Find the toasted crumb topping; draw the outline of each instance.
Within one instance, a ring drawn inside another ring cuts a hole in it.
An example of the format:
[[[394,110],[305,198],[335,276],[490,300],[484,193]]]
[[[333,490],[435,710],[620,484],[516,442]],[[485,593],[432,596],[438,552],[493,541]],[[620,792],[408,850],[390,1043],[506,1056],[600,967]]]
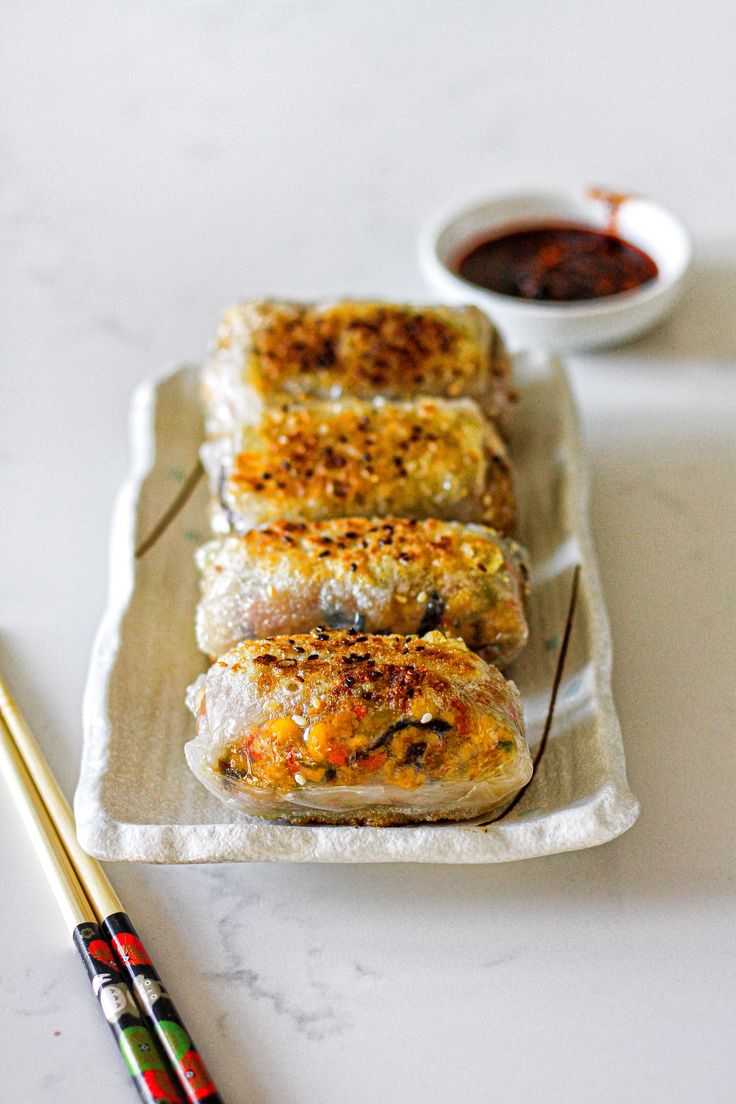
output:
[[[491,384],[499,391],[499,380],[507,380],[508,363],[501,339],[484,314],[475,307],[413,306],[387,303],[343,301],[323,305],[253,300],[227,311],[218,330],[217,349],[228,354],[243,350],[246,380],[262,396],[284,391],[300,396],[335,397],[344,394],[368,398],[378,393],[398,399],[419,393],[450,397],[468,395],[477,398],[487,397]]]
[[[503,443],[472,400],[447,401],[422,398],[412,402],[369,403],[356,400],[295,404],[265,410],[258,429],[245,428],[224,489],[228,507],[249,515],[245,528],[281,517],[296,519],[396,514],[412,517],[447,517],[484,522],[505,531],[511,524],[514,510],[510,467]]]

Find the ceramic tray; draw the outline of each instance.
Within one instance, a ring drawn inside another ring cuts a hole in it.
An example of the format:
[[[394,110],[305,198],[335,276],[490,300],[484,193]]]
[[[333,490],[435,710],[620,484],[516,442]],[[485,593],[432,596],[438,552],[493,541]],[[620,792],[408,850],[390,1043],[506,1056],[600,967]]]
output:
[[[194,643],[193,621],[198,586],[192,553],[208,537],[207,492],[196,457],[202,434],[196,367],[181,368],[136,390],[131,411],[132,472],[117,500],[112,528],[109,602],[95,641],[84,701],[84,748],[75,808],[81,845],[100,859],[170,863],[231,860],[493,862],[531,857],[601,844],[626,830],[636,819],[639,806],[627,787],[622,739],[610,689],[611,643],[587,516],[587,473],[574,406],[562,365],[540,352],[518,356],[515,367],[520,398],[509,437],[516,468],[520,535],[531,555],[530,646],[510,673],[522,690],[529,743],[533,751],[541,736],[568,606],[574,565],[581,563],[580,589],[570,646],[550,738],[532,782],[520,801],[504,818],[488,826],[447,824],[376,829],[335,826],[294,826],[250,820],[227,809],[195,780],[186,764],[182,747],[193,736],[193,720],[184,705],[184,689],[206,666]]]

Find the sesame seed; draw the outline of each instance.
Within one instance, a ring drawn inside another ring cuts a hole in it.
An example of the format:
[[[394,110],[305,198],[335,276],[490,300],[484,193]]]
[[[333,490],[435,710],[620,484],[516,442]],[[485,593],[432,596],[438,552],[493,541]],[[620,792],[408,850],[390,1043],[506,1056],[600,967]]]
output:
[[[432,719],[432,715],[429,711],[423,714],[419,722],[424,725],[429,723]]]
[[[405,604],[408,600],[406,596],[404,595],[398,594],[394,597],[396,597],[396,601],[402,604]]]
[[[300,773],[296,773],[294,776],[294,781],[299,785],[304,785],[306,782],[306,778]]]
[[[427,595],[425,591],[422,591],[417,594],[417,602],[424,603],[427,599]]]
[[[299,726],[302,727],[306,726],[307,722],[303,716],[299,715],[292,715],[292,721]]]

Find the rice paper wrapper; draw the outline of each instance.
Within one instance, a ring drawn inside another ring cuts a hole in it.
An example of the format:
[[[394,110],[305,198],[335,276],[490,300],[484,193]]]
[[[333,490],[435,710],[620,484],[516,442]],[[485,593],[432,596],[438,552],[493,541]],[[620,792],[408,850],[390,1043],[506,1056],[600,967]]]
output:
[[[197,737],[185,747],[187,759],[196,776],[223,801],[249,815],[303,822],[385,825],[438,820],[462,820],[488,814],[512,798],[533,774],[525,738],[518,688],[458,641],[435,631],[423,637],[381,636],[316,630],[309,634],[243,643],[222,657],[188,691],[188,704],[197,722]]]
[[[484,527],[435,520],[351,518],[309,523],[280,522],[242,535],[207,542],[195,556],[201,575],[201,595],[196,617],[197,640],[202,651],[214,660],[241,640],[308,632],[320,624],[334,629],[354,627],[370,633],[422,634],[436,629],[462,640],[496,667],[506,667],[523,651],[528,635],[524,606],[527,595],[527,568],[522,548]]]

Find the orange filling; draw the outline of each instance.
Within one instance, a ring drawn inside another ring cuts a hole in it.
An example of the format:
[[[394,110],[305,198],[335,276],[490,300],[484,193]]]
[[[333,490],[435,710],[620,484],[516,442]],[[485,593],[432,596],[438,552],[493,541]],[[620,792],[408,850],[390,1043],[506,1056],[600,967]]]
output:
[[[468,709],[456,702],[456,707],[435,717],[421,701],[412,705],[411,715],[398,720],[383,710],[370,710],[361,702],[328,711],[319,708],[310,710],[311,716],[275,717],[249,729],[228,747],[218,763],[221,773],[234,781],[280,791],[291,791],[309,784],[340,786],[387,784],[410,790],[430,781],[475,781],[491,777],[517,755],[514,734],[488,715],[470,717]]]

